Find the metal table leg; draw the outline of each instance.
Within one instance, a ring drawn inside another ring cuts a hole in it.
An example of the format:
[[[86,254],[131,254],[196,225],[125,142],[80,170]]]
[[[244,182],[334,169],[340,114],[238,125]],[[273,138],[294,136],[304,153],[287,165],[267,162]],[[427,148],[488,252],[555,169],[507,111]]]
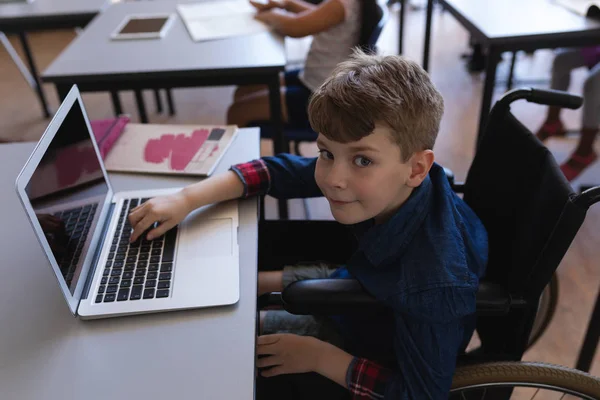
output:
[[[40,79],[39,78],[39,74],[33,58],[27,37],[26,32],[19,32],[19,38],[25,54],[27,61],[29,65],[29,71],[31,75],[31,79],[29,82],[36,91],[39,100],[41,104],[44,115],[47,119],[51,115],[46,98],[42,88]],[[17,66],[21,65],[17,61]],[[4,44],[6,48],[6,43],[4,43]],[[12,60],[15,60],[14,56]],[[24,72],[21,70],[22,74]]]

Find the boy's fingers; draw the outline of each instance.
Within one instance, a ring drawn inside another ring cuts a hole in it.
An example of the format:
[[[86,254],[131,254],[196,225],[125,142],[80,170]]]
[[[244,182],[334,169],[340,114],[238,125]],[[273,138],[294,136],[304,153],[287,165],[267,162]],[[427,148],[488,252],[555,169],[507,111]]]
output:
[[[172,220],[168,220],[161,223],[157,227],[153,229],[148,233],[147,238],[148,240],[152,240],[161,236],[167,232],[169,230],[175,226],[171,221]]]
[[[277,366],[262,371],[261,374],[264,377],[271,377],[284,374],[286,373],[284,367],[282,366]]]
[[[273,355],[277,354],[277,350],[274,345],[274,344],[265,344],[257,346],[256,353],[258,355]]]
[[[273,335],[264,335],[258,336],[257,341],[257,345],[267,345],[276,343],[280,341],[280,335],[276,334],[271,334]]]
[[[155,222],[151,216],[150,215],[146,215],[143,219],[136,224],[130,238],[130,242],[132,242],[136,241],[139,236],[145,231]]]
[[[282,365],[283,361],[280,357],[276,356],[268,356],[270,357],[259,358],[256,362],[256,366],[259,368],[263,368]]]
[[[137,210],[135,209],[129,213],[128,218],[132,226],[134,226],[147,214],[146,212],[142,212],[142,209]]]

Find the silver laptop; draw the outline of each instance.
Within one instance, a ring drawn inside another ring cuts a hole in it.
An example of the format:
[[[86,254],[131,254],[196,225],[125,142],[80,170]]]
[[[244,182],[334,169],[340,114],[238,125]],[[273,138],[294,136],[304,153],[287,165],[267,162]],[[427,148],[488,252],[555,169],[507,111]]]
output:
[[[74,86],[58,110],[17,179],[17,192],[34,230],[57,278],[61,289],[72,313],[83,318],[96,318],[234,304],[239,300],[238,201],[204,207],[189,215],[181,224],[155,240],[147,241],[144,237],[130,244],[131,227],[127,218],[129,210],[155,196],[173,193],[173,189],[113,193],[78,88]]]

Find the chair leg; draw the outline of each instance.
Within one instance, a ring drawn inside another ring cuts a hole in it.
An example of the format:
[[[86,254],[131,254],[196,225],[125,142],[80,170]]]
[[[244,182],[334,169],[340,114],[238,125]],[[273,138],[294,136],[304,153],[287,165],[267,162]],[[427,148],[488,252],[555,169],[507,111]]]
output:
[[[515,51],[516,52],[512,52],[511,58],[511,62],[507,83],[507,90],[508,90],[512,89],[514,76],[514,70],[517,56],[517,52]]]
[[[141,123],[147,123],[149,122],[142,93],[142,89],[135,89],[134,92],[137,105],[138,109],[138,112]]]
[[[155,89],[153,90],[155,99],[156,113],[161,113],[163,112],[163,108],[162,101],[160,93],[160,89]]]
[[[169,113],[170,117],[171,116],[175,115],[175,111],[171,88],[167,88],[166,91],[167,98],[167,102]]]

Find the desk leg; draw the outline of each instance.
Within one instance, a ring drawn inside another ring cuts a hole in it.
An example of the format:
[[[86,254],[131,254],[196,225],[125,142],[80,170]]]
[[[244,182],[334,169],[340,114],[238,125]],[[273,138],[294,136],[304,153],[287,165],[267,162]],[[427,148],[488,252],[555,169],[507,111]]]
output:
[[[492,46],[489,49],[486,64],[486,72],[482,102],[480,113],[476,144],[476,149],[477,149],[484,133],[491,106],[491,104],[495,86],[496,72],[499,58],[501,53]]]
[[[140,121],[143,123],[147,123],[149,122],[142,93],[141,89],[138,89],[134,90],[136,102],[137,104]]]
[[[591,366],[597,349],[598,342],[600,339],[600,292],[599,290],[593,312],[588,324],[588,328],[581,348],[576,366],[576,369],[589,372]]]
[[[278,74],[274,74],[269,81],[269,95],[271,116],[274,132],[273,140],[274,144],[274,154],[289,152],[289,145],[286,150],[285,144],[287,143],[284,133],[283,126],[281,104],[280,79]],[[279,219],[288,219],[288,209],[286,200],[278,200]]]
[[[118,91],[110,91],[111,98],[113,109],[115,116],[118,116],[123,114],[122,107]]]
[[[431,26],[432,22],[433,4],[434,0],[428,0],[427,3],[426,19],[425,30],[424,47],[423,56],[423,70],[428,71],[429,58],[430,48]]]
[[[42,106],[43,111],[45,118],[49,118],[51,114],[41,84],[38,71],[33,58],[26,34],[25,32],[19,32],[19,37],[25,54],[29,65],[29,69],[34,81],[34,88],[36,91],[40,102]]]
[[[398,41],[399,39],[398,46],[398,54],[402,56],[403,50],[403,37],[405,20],[406,0],[400,0],[401,10],[400,8],[399,17],[399,26],[398,28],[399,32]]]

